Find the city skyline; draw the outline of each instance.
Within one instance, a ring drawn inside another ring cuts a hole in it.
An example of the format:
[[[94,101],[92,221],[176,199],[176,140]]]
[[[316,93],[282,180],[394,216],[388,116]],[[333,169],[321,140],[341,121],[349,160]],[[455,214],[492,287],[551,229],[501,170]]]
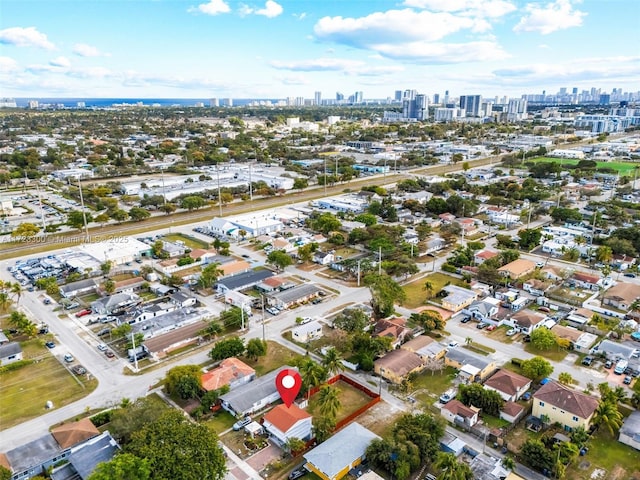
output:
[[[0,22],[0,87],[3,96],[26,97],[231,98],[284,98],[292,96],[334,98],[337,91],[349,96],[362,91],[366,100],[393,97],[395,90],[411,88],[431,97],[449,90],[452,96],[471,95],[518,97],[526,93],[555,93],[562,88],[590,90],[594,85],[606,92],[615,88],[635,92],[640,90],[640,58],[637,47],[640,35],[632,22],[620,21],[640,14],[640,4],[623,0],[562,0],[529,2],[510,0],[415,0],[352,2],[277,1],[239,2],[233,0],[97,2],[6,0]]]

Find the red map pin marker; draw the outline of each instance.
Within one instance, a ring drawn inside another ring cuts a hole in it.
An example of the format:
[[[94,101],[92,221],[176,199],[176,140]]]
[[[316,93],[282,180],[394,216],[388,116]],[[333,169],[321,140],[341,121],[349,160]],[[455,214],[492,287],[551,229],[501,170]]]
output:
[[[278,373],[275,381],[278,392],[285,405],[289,408],[297,396],[302,385],[302,379],[300,375],[296,370],[290,369],[284,369]]]

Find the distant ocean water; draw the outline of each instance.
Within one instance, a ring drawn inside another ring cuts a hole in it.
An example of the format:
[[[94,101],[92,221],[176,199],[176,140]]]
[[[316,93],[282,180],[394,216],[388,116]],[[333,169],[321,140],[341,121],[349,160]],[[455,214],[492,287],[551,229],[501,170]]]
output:
[[[29,98],[14,98],[18,107],[27,107],[30,101],[34,100],[38,101],[40,105],[47,104],[57,105],[62,103],[65,107],[76,108],[79,101],[84,103],[86,108],[96,107],[100,108],[109,107],[115,104],[130,104],[134,105],[140,103],[146,106],[159,105],[162,107],[168,107],[172,106],[193,107],[199,103],[203,103],[205,107],[209,107],[210,98],[205,99],[165,98],[38,98],[33,97]],[[233,98],[233,106],[241,106],[256,101],[267,101],[276,102],[276,99],[239,99]],[[222,101],[222,97],[218,100]]]

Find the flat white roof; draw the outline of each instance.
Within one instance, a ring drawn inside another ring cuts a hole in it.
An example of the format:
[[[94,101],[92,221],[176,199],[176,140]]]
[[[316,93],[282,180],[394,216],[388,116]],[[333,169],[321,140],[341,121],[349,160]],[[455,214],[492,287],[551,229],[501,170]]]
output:
[[[91,256],[101,263],[109,260],[116,263],[120,260],[125,258],[138,256],[150,250],[150,246],[133,238],[123,236],[93,243],[85,243],[79,246],[78,250]]]

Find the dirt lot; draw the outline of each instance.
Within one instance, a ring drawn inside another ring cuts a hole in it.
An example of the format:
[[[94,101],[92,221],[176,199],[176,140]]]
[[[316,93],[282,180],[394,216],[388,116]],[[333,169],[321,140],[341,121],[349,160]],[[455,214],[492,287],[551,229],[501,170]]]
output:
[[[400,415],[402,415],[404,412],[385,402],[381,401],[367,411],[354,420],[380,436],[387,434],[390,428]]]

